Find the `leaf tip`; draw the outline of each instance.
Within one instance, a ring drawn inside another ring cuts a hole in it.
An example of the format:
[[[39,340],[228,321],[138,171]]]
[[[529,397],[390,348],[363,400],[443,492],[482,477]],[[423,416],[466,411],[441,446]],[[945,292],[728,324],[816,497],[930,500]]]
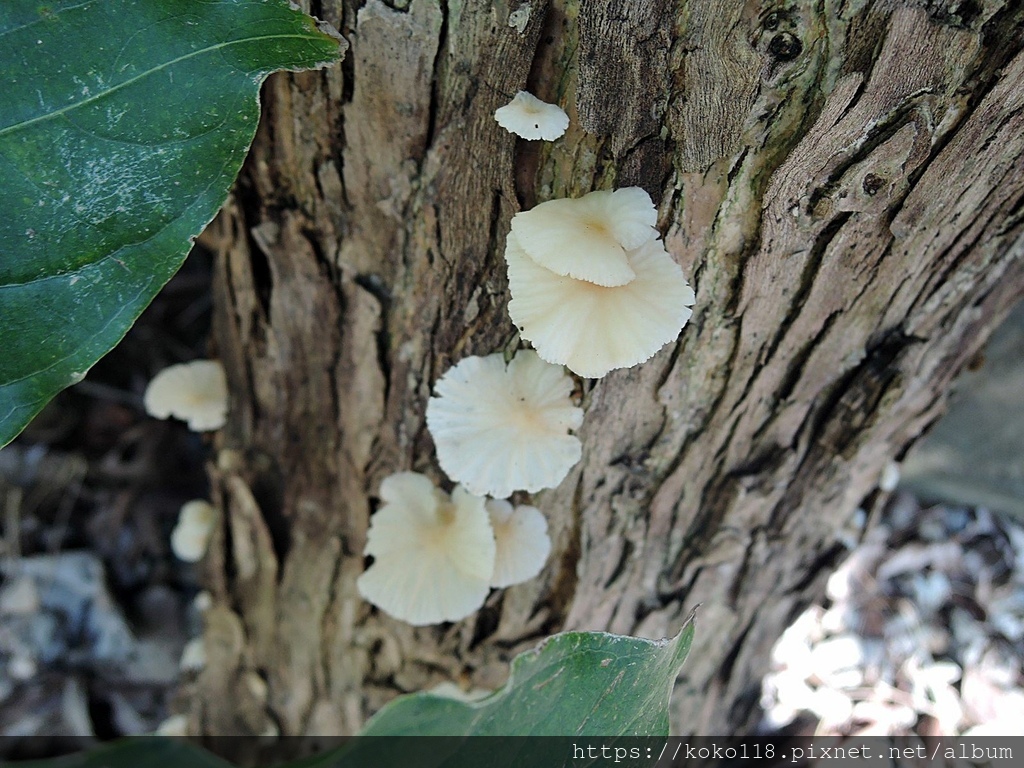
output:
[[[697,603],[691,610],[684,622],[678,633],[672,638],[670,642],[674,647],[674,657],[677,674],[682,667],[687,657],[690,650],[695,632],[696,616],[698,610],[701,604]]]
[[[328,22],[320,20],[315,17],[311,17],[318,32],[327,37],[332,39],[337,45],[334,60],[324,62],[319,66],[322,68],[330,65],[337,61],[343,59],[350,46],[348,41],[333,25]]]

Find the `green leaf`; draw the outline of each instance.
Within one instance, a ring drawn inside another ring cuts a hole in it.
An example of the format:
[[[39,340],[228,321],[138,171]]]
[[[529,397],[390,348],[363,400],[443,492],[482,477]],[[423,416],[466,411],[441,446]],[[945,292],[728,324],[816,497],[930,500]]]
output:
[[[692,616],[680,633],[672,640],[658,641],[600,633],[570,632],[551,636],[537,648],[514,658],[506,685],[483,700],[472,703],[426,693],[403,696],[387,705],[367,724],[362,736],[557,736],[604,735],[667,736],[669,731],[668,706],[674,681],[690,647],[694,632]]]
[[[53,759],[14,763],[21,768],[230,768],[230,764],[181,738],[158,737],[141,737],[121,740],[109,743],[86,752]]]
[[[266,75],[278,69],[306,70],[337,59],[341,40],[318,29],[314,20],[290,8],[287,0],[57,0],[1,0],[0,5],[0,249],[0,447],[10,441],[58,391],[80,380],[92,365],[115,345],[181,264],[195,236],[208,224],[224,201],[253,138],[259,115],[258,90]]]
[[[632,750],[634,758],[625,765],[651,765],[669,732],[669,703],[673,684],[693,641],[693,615],[675,638],[659,642],[602,633],[572,632],[551,636],[536,649],[514,658],[507,684],[483,700],[468,702],[425,692],[401,697],[380,710],[358,737],[332,753],[291,764],[288,768],[408,768],[413,765],[419,768],[510,768],[592,764],[593,760],[572,760],[576,746],[587,743]],[[533,738],[478,738],[531,736]],[[596,737],[593,742],[576,741]]]

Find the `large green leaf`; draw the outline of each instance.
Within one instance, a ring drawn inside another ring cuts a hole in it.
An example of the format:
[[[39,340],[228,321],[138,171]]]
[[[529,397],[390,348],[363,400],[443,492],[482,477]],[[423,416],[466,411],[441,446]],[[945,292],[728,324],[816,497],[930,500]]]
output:
[[[327,754],[288,764],[287,768],[506,768],[601,765],[614,763],[622,768],[655,765],[669,733],[669,703],[674,682],[693,642],[693,616],[672,640],[656,641],[592,632],[570,632],[549,637],[536,649],[516,656],[506,685],[486,698],[472,702],[428,692],[402,696],[383,708],[367,725],[360,736]]]
[[[0,5],[0,359],[0,447],[10,441],[56,392],[76,381],[121,338],[158,291],[181,265],[193,239],[211,220],[226,197],[254,135],[259,115],[258,86],[272,70],[313,68],[337,58],[340,42],[283,0],[1,0]]]
[[[667,736],[669,731],[668,706],[673,683],[691,645],[694,630],[692,618],[673,640],[657,641],[601,633],[571,632],[551,636],[536,649],[515,657],[507,684],[483,700],[470,702],[424,693],[402,697],[385,706],[365,727],[363,736],[549,736],[604,735]]]
[[[334,753],[295,764],[290,768],[410,768],[479,768],[500,768],[586,765],[596,761],[575,759],[576,748],[596,745],[623,750],[635,759],[625,761],[626,765],[653,765],[658,754],[658,742],[669,734],[669,703],[673,684],[692,643],[694,630],[692,618],[674,639],[659,642],[600,633],[571,632],[552,636],[536,649],[514,658],[507,684],[485,699],[471,702],[425,693],[404,696],[387,705],[369,722],[361,735]],[[526,736],[533,738],[478,738]],[[393,738],[397,736],[434,738]]]

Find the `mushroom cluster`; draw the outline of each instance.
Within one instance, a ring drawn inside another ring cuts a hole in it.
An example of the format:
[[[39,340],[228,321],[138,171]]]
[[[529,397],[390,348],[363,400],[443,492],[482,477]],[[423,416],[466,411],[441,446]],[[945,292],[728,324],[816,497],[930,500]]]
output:
[[[380,487],[380,497],[384,504],[372,517],[364,554],[374,556],[374,563],[358,578],[357,587],[363,597],[397,619],[419,626],[463,619],[482,607],[491,587],[505,587],[531,578],[539,573],[550,550],[545,520],[538,510],[475,496],[457,485],[450,496],[439,489],[424,475],[405,471],[385,478]]]
[[[503,353],[464,358],[438,378],[425,414],[441,468],[457,484],[450,496],[423,475],[405,471],[386,478],[380,487],[381,508],[372,516],[364,553],[375,559],[357,582],[361,596],[395,618],[417,625],[461,620],[483,606],[490,588],[503,588],[538,576],[551,550],[545,517],[535,506],[514,506],[507,498],[516,492],[533,492],[558,486],[582,456],[582,442],[569,432],[582,426],[583,411],[572,402],[574,383],[562,367],[589,379],[645,361],[677,336],[690,317],[696,296],[659,237],[656,208],[645,190],[631,187],[548,201],[513,217],[505,251],[511,297],[509,312],[521,335],[535,349],[518,351],[508,363]],[[564,134],[570,120],[563,110],[522,91],[494,114],[498,124],[523,138],[553,140]]]
[[[506,364],[501,354],[465,358],[447,372],[435,385],[436,396],[428,402],[426,417],[442,468],[458,484],[449,496],[421,473],[401,472],[384,479],[379,490],[383,506],[372,516],[364,553],[375,560],[356,582],[362,597],[392,616],[415,626],[463,619],[482,607],[491,587],[503,588],[531,579],[541,571],[551,549],[546,520],[537,508],[526,505],[514,506],[504,499],[517,490],[535,491],[558,485],[581,456],[581,442],[567,432],[580,426],[583,413],[569,398],[573,383],[561,367],[546,363],[534,351],[524,350]]]
[[[542,359],[564,366],[583,378],[599,378],[613,369],[633,366],[645,361],[676,338],[691,315],[695,296],[679,267],[658,238],[655,206],[644,190],[636,187],[590,193],[580,198],[551,200],[514,216],[505,249],[511,299],[508,310],[522,337],[531,342]]]

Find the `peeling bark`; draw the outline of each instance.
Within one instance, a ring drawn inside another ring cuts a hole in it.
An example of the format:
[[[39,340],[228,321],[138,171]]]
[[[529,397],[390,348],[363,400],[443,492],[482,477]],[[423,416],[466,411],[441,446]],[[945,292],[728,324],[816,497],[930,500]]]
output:
[[[486,688],[502,683],[511,655],[555,630],[594,629],[656,637],[672,634],[698,602],[698,638],[675,691],[673,729],[679,734],[740,732],[756,722],[760,680],[772,642],[818,590],[842,550],[835,533],[858,504],[871,503],[879,472],[940,414],[949,384],[1024,290],[1024,12],[1012,3],[877,0],[764,3],[533,0],[525,26],[519,3],[437,0],[325,2],[310,9],[345,33],[353,47],[341,67],[269,80],[264,123],[236,194],[220,217],[215,334],[235,398],[211,478],[226,521],[206,568],[215,602],[207,626],[208,666],[190,692],[197,727],[207,733],[349,734],[392,696],[447,680]],[[552,526],[554,555],[538,580],[494,594],[479,614],[455,625],[414,630],[361,603],[355,589],[373,498],[383,476],[410,468],[440,478],[423,420],[432,381],[463,356],[493,352],[513,342],[502,253],[511,215],[544,199],[635,183],[657,200],[667,247],[696,285],[697,307],[681,338],[643,366],[582,383],[584,458],[560,487],[533,497]],[[573,121],[564,139],[550,144],[517,141],[494,124],[492,113],[522,87],[566,107]]]

